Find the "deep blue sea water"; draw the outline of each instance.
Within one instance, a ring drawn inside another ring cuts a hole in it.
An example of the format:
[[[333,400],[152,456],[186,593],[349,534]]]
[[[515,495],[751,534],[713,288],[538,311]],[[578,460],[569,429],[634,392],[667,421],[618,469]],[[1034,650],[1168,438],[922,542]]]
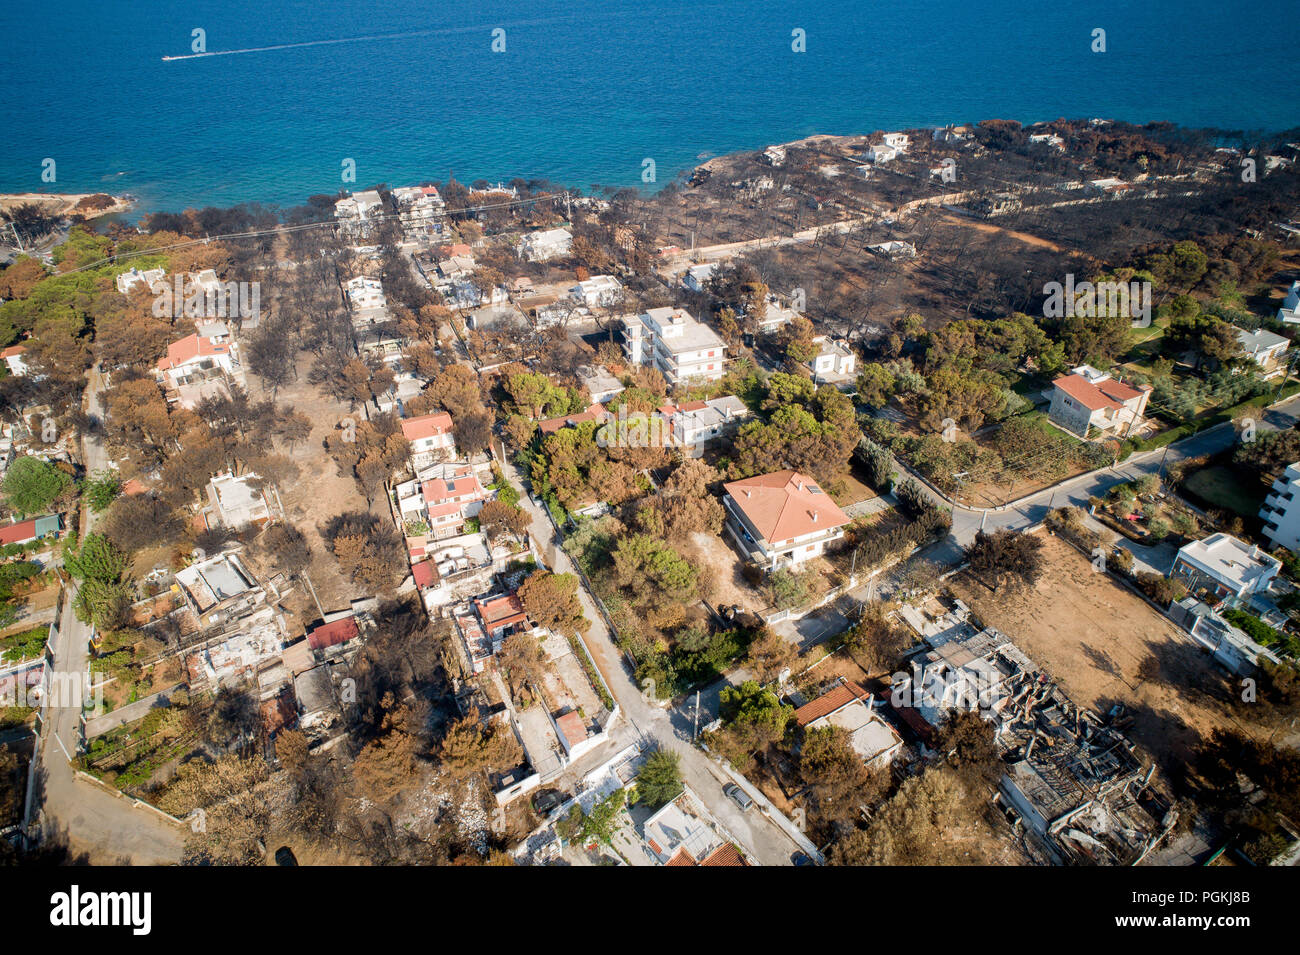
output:
[[[255,201],[289,204],[341,188],[341,159],[356,159],[358,186],[436,179],[546,178],[571,185],[640,185],[643,159],[654,158],[660,185],[704,156],[757,147],[818,132],[848,133],[999,117],[1025,121],[1090,115],[1270,132],[1300,126],[1300,101],[1291,58],[1300,5],[1293,0],[1148,0],[1144,3],[1053,0],[826,0],[820,2],[479,0],[457,4],[427,0],[198,0],[182,3],[148,0],[5,0],[0,16],[0,190],[135,193],[144,210]],[[205,29],[208,52],[396,33],[416,35],[165,62],[160,57],[189,53],[195,27]],[[1091,31],[1106,29],[1107,53],[1091,53]],[[491,30],[506,29],[506,53],[491,53]],[[807,53],[791,52],[792,29],[806,30]],[[56,160],[57,183],[41,182],[42,159]]]

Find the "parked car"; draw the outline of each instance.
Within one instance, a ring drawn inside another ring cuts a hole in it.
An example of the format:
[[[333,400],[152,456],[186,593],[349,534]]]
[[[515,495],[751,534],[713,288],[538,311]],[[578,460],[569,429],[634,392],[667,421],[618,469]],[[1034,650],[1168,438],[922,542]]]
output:
[[[743,811],[749,811],[754,805],[753,799],[742,789],[734,783],[728,783],[723,790],[725,795],[732,799]]]
[[[555,789],[544,789],[537,792],[532,798],[532,808],[540,815],[546,815],[561,804],[565,798],[563,793]]]

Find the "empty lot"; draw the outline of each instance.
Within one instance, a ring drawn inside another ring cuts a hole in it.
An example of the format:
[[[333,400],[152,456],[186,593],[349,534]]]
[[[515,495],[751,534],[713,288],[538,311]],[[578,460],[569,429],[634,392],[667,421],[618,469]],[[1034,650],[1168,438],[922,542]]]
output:
[[[1209,654],[1141,598],[1105,574],[1094,572],[1090,560],[1056,537],[1044,536],[1045,571],[1037,585],[995,595],[968,573],[959,574],[950,581],[955,594],[965,600],[984,624],[1002,630],[1044,670],[1056,679],[1075,702],[1102,714],[1118,702],[1126,705],[1135,719],[1127,734],[1155,760],[1164,774],[1179,772],[1202,736],[1217,728],[1237,728],[1254,738],[1268,734],[1262,727],[1245,722],[1231,707],[1236,685],[1210,661]]]

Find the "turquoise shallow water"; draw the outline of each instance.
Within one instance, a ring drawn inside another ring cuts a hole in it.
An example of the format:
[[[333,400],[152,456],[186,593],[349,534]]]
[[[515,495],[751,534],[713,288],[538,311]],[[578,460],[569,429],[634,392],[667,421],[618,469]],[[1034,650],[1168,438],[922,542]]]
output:
[[[1253,131],[1300,127],[1300,97],[1286,63],[1300,7],[1294,0],[1231,4],[1204,0],[1043,4],[1034,0],[851,2],[575,2],[491,0],[462,5],[422,2],[200,0],[188,3],[8,0],[0,12],[0,191],[106,191],[136,194],[146,210],[254,201],[288,204],[341,187],[341,160],[356,160],[358,185],[440,179],[546,178],[571,185],[640,185],[643,159],[654,158],[660,185],[703,157],[821,132],[847,133],[998,117],[1027,121],[1092,115]],[[188,54],[194,28],[203,28],[208,52],[370,36],[363,40],[164,62],[162,56]],[[1092,29],[1106,29],[1107,52],[1090,52]],[[805,30],[807,53],[791,52],[791,32]],[[505,53],[491,52],[492,29],[505,29]],[[55,159],[57,182],[40,181],[45,158]]]

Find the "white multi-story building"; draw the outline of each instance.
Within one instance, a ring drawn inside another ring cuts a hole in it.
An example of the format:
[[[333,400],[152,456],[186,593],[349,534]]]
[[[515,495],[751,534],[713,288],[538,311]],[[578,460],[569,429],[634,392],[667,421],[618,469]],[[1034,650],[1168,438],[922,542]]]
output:
[[[1258,547],[1223,533],[1218,533],[1199,541],[1193,541],[1185,545],[1178,551],[1170,577],[1183,581],[1193,593],[1204,590],[1212,601],[1217,601],[1230,596],[1240,597],[1268,591],[1282,563]]]
[[[660,369],[671,386],[686,379],[703,380],[716,380],[724,375],[726,345],[713,330],[694,319],[688,312],[680,308],[662,307],[649,310],[641,315],[624,317],[624,349],[630,363],[649,365]]]
[[[1284,547],[1300,555],[1300,506],[1295,499],[1300,487],[1300,463],[1293,463],[1286,468],[1283,475],[1273,482],[1272,490],[1267,496],[1259,512],[1259,516],[1264,522],[1263,535],[1276,545]]]
[[[376,189],[357,192],[348,197],[338,200],[335,204],[335,215],[346,232],[355,234],[368,235],[370,231],[372,220],[383,213],[383,200]]]

